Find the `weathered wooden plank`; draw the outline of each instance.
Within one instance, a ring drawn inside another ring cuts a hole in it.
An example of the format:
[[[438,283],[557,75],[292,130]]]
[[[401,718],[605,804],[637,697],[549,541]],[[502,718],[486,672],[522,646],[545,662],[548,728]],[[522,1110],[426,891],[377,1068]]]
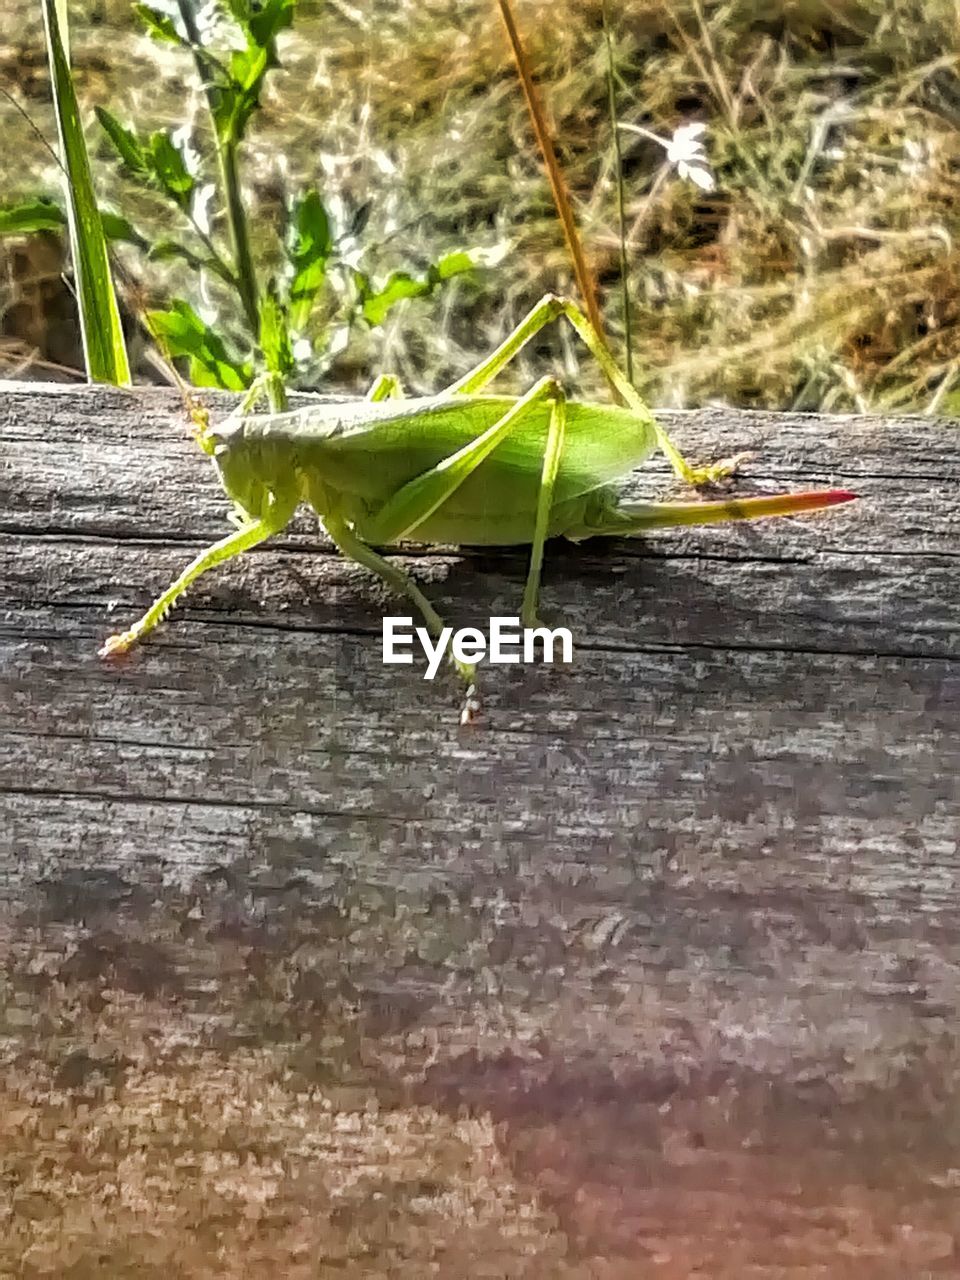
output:
[[[644,544],[549,549],[544,613],[569,620],[578,645],[573,669],[489,672],[482,725],[459,731],[455,685],[380,664],[378,626],[387,601],[365,575],[339,561],[305,518],[283,539],[199,583],[187,606],[140,651],[109,667],[94,655],[104,632],[131,619],[201,545],[222,532],[224,502],[167,393],[21,387],[0,394],[0,1185],[7,1189],[0,1273],[244,1275],[748,1276],[921,1276],[958,1273],[960,942],[960,684],[956,428],[946,423],[723,413],[664,415],[692,455],[760,449],[748,479],[759,486],[849,482],[865,500],[818,519],[669,533]],[[413,552],[404,558],[451,620],[475,621],[517,609],[525,566],[517,553]],[[657,468],[635,480],[638,493],[665,483]]]

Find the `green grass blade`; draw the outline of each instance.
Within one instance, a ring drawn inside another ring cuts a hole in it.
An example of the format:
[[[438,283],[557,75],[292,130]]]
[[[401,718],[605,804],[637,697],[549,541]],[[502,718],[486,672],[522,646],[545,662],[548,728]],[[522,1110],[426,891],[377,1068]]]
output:
[[[70,235],[87,372],[89,380],[129,386],[131,376],[110,269],[107,246],[94,190],[91,171],[58,11],[65,6],[62,0],[41,0],[62,158],[68,181],[67,192]]]
[[[617,105],[616,74],[613,45],[606,0],[601,1],[601,18],[605,45],[608,98],[608,110],[614,150],[619,236],[620,277],[623,315],[625,359],[627,380],[634,385],[632,318],[629,287],[629,267],[626,234],[625,191]]]

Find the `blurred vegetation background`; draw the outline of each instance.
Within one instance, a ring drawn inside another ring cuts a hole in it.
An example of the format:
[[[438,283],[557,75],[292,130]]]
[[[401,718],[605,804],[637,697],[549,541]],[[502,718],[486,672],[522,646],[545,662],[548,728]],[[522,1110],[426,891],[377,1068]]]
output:
[[[608,0],[619,119],[668,139],[683,125],[699,121],[716,188],[709,192],[676,174],[658,143],[635,132],[621,132],[637,383],[655,405],[693,406],[708,403],[834,411],[899,409],[960,415],[960,0]],[[294,25],[279,36],[279,67],[268,75],[260,111],[242,148],[244,193],[256,230],[253,254],[264,263],[276,256],[289,192],[316,187],[337,226],[357,229],[340,247],[383,278],[398,267],[415,272],[463,248],[484,252],[490,265],[448,281],[429,297],[401,302],[376,329],[358,323],[333,348],[313,385],[324,391],[360,391],[379,370],[397,373],[414,391],[432,391],[470,367],[546,290],[572,291],[572,271],[494,0],[300,0]],[[517,11],[547,107],[614,349],[622,350],[617,194],[601,5],[590,0],[517,0]],[[148,39],[128,0],[87,0],[70,6],[74,70],[99,192],[106,207],[126,212],[152,238],[170,221],[169,206],[125,180],[93,110],[99,105],[143,130],[178,129],[185,147],[204,150],[210,130],[195,66],[184,50]],[[62,376],[59,366],[79,364],[74,303],[62,282],[63,252],[58,235],[0,240],[0,351],[6,376]],[[36,0],[5,0],[0,22],[3,203],[60,191],[60,175],[41,138],[56,142],[41,19]],[[119,246],[128,311],[195,289],[187,264],[170,258],[148,263]],[[535,344],[513,375],[516,386],[552,366],[585,394],[604,394],[600,377],[568,335],[557,331]],[[140,377],[152,376],[143,335],[132,349]]]

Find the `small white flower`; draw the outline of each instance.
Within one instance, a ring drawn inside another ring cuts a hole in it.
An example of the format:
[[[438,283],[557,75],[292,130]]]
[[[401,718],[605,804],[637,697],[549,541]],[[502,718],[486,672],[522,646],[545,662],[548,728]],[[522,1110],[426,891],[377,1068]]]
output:
[[[707,127],[705,123],[694,123],[677,128],[666,148],[666,154],[668,162],[675,165],[680,176],[691,180],[705,191],[714,190],[714,181],[709,169],[709,162],[704,149],[704,142],[700,140]]]
[[[693,182],[704,191],[712,191],[715,187],[715,181],[709,167],[709,160],[706,154],[703,138],[707,127],[705,123],[697,122],[680,126],[669,140],[639,126],[620,121],[619,128],[632,132],[656,142],[665,149],[667,163],[675,168],[680,176]]]

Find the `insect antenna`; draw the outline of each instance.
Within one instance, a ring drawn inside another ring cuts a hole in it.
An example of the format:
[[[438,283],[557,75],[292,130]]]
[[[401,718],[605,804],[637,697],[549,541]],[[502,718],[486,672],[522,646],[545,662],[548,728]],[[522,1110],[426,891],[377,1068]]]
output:
[[[196,391],[183,380],[176,368],[164,335],[158,331],[151,319],[146,290],[141,282],[136,279],[115,259],[113,263],[116,280],[120,288],[126,305],[152,340],[155,349],[149,353],[151,360],[171,385],[177,388],[190,422],[190,435],[207,456],[213,456],[214,445],[210,435],[210,420],[209,409]]]

